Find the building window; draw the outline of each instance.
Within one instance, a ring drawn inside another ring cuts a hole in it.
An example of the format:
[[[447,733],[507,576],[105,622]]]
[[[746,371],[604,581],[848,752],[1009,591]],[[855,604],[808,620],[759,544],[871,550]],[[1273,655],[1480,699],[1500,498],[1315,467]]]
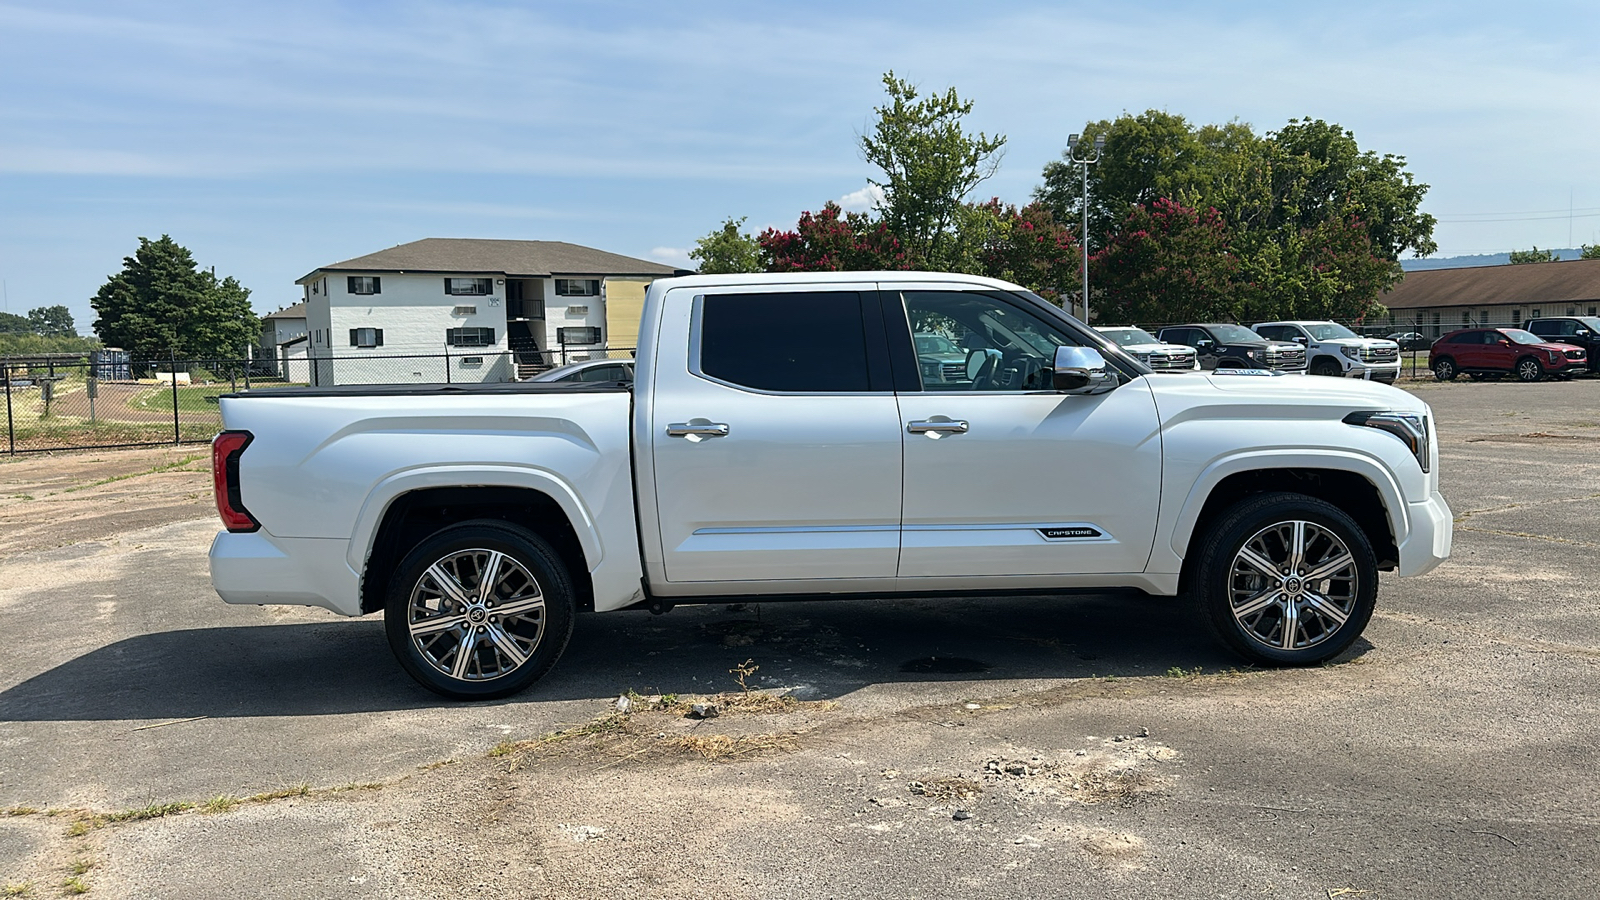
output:
[[[601,343],[601,329],[595,325],[585,327],[561,327],[557,329],[558,343],[562,345],[595,345]]]
[[[378,328],[353,328],[349,330],[350,340],[350,346],[364,348],[371,348],[383,346],[383,330]]]
[[[1577,315],[1576,307],[1568,306],[1566,314],[1568,316],[1573,316]]]
[[[1511,318],[1513,325],[1519,325],[1522,319],[1521,312],[1522,312],[1520,308],[1513,308]]]
[[[555,282],[555,293],[559,296],[598,296],[600,292],[600,281],[596,279],[565,279],[557,278]]]
[[[465,295],[478,296],[490,295],[492,288],[492,279],[486,278],[444,278],[446,295],[461,296]]]
[[[1597,315],[1597,307],[1593,306],[1589,306],[1587,314],[1592,317]]]
[[[1542,316],[1542,308],[1534,307],[1531,311],[1531,318],[1538,318]]]
[[[376,276],[348,276],[347,281],[347,289],[349,294],[358,295],[372,295],[381,293],[381,279]]]
[[[477,307],[472,305],[458,305],[453,308],[452,315],[463,316],[477,314]]]
[[[446,337],[448,345],[456,347],[486,347],[494,345],[496,340],[495,329],[482,327],[448,328]]]
[[[1467,310],[1462,312],[1461,319],[1462,324],[1471,324],[1471,311]]]

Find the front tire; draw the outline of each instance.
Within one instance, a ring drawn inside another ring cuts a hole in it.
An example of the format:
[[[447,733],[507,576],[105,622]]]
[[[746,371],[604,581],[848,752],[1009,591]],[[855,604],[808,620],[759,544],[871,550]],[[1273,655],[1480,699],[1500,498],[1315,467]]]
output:
[[[1210,528],[1201,547],[1195,581],[1196,595],[1211,626],[1223,643],[1253,663],[1270,666],[1303,666],[1321,663],[1345,651],[1363,633],[1376,604],[1377,564],[1367,536],[1349,515],[1325,501],[1299,494],[1270,493],[1247,497],[1223,513]]]
[[[1319,376],[1332,377],[1343,377],[1343,369],[1337,361],[1330,359],[1318,359],[1311,368],[1310,374]]]
[[[519,692],[547,673],[560,657],[572,633],[575,607],[572,584],[560,557],[541,537],[520,526],[497,520],[474,520],[447,527],[424,539],[403,558],[393,579],[384,609],[387,639],[402,668],[427,689],[452,699],[477,700],[500,698]]]
[[[1516,363],[1515,374],[1519,381],[1526,383],[1540,382],[1545,376],[1544,368],[1539,361],[1531,357],[1525,357]]]

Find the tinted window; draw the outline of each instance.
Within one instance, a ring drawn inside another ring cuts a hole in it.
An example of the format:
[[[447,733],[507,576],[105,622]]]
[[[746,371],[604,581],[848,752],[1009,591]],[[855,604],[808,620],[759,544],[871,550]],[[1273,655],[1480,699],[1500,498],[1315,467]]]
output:
[[[915,334],[941,334],[966,355],[963,362],[919,358],[919,371],[924,391],[1033,391],[1049,389],[1056,348],[1065,345],[1079,346],[1080,341],[1063,328],[1002,297],[985,292],[907,291],[903,295],[907,316]]]
[[[707,295],[702,299],[700,329],[700,373],[726,382],[762,390],[794,392],[862,392],[870,390],[860,296],[854,292],[727,294]]]
[[[1172,328],[1159,331],[1159,337],[1161,341],[1180,345],[1193,346],[1193,335],[1190,329],[1180,328]]]
[[[1299,335],[1297,331],[1287,326],[1261,326],[1254,330],[1261,336],[1271,340],[1290,341]]]
[[[586,382],[603,383],[608,383],[631,380],[631,375],[626,367],[619,365],[597,366],[581,371],[579,380]]]
[[[1449,337],[1446,342],[1448,343],[1469,344],[1476,344],[1482,342],[1482,332],[1461,332]]]

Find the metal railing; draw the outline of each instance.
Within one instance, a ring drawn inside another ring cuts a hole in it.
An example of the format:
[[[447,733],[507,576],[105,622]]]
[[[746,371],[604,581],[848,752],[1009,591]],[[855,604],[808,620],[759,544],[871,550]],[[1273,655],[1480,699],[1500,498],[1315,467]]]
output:
[[[219,397],[232,392],[282,386],[330,386],[346,384],[449,384],[517,381],[558,365],[588,359],[632,359],[634,350],[567,347],[544,351],[457,348],[434,354],[346,353],[312,357],[193,359],[172,354],[153,359],[56,354],[0,358],[0,390],[4,395],[4,431],[0,438],[0,451],[8,454],[98,448],[134,447],[209,442],[222,427]]]

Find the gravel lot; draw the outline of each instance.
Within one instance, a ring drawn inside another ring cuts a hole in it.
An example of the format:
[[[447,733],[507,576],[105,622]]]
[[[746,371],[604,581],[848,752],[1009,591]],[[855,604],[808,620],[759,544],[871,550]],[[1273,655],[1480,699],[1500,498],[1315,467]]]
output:
[[[583,617],[566,658],[543,683],[511,702],[448,704],[414,686],[392,663],[377,619],[344,620],[316,610],[224,606],[209,589],[204,552],[214,526],[204,448],[120,451],[0,461],[0,611],[9,650],[0,673],[0,886],[51,897],[84,886],[96,897],[1175,897],[1593,897],[1600,858],[1600,601],[1594,593],[1600,525],[1600,383],[1415,385],[1439,416],[1445,492],[1457,516],[1455,558],[1428,577],[1386,580],[1366,640],[1336,665],[1301,671],[1251,671],[1220,651],[1184,603],[1137,596],[788,604]],[[668,700],[741,689],[732,670],[748,659],[748,686],[790,690],[791,704],[738,703],[718,719],[692,721]],[[637,693],[630,713],[616,716],[617,696]]]

